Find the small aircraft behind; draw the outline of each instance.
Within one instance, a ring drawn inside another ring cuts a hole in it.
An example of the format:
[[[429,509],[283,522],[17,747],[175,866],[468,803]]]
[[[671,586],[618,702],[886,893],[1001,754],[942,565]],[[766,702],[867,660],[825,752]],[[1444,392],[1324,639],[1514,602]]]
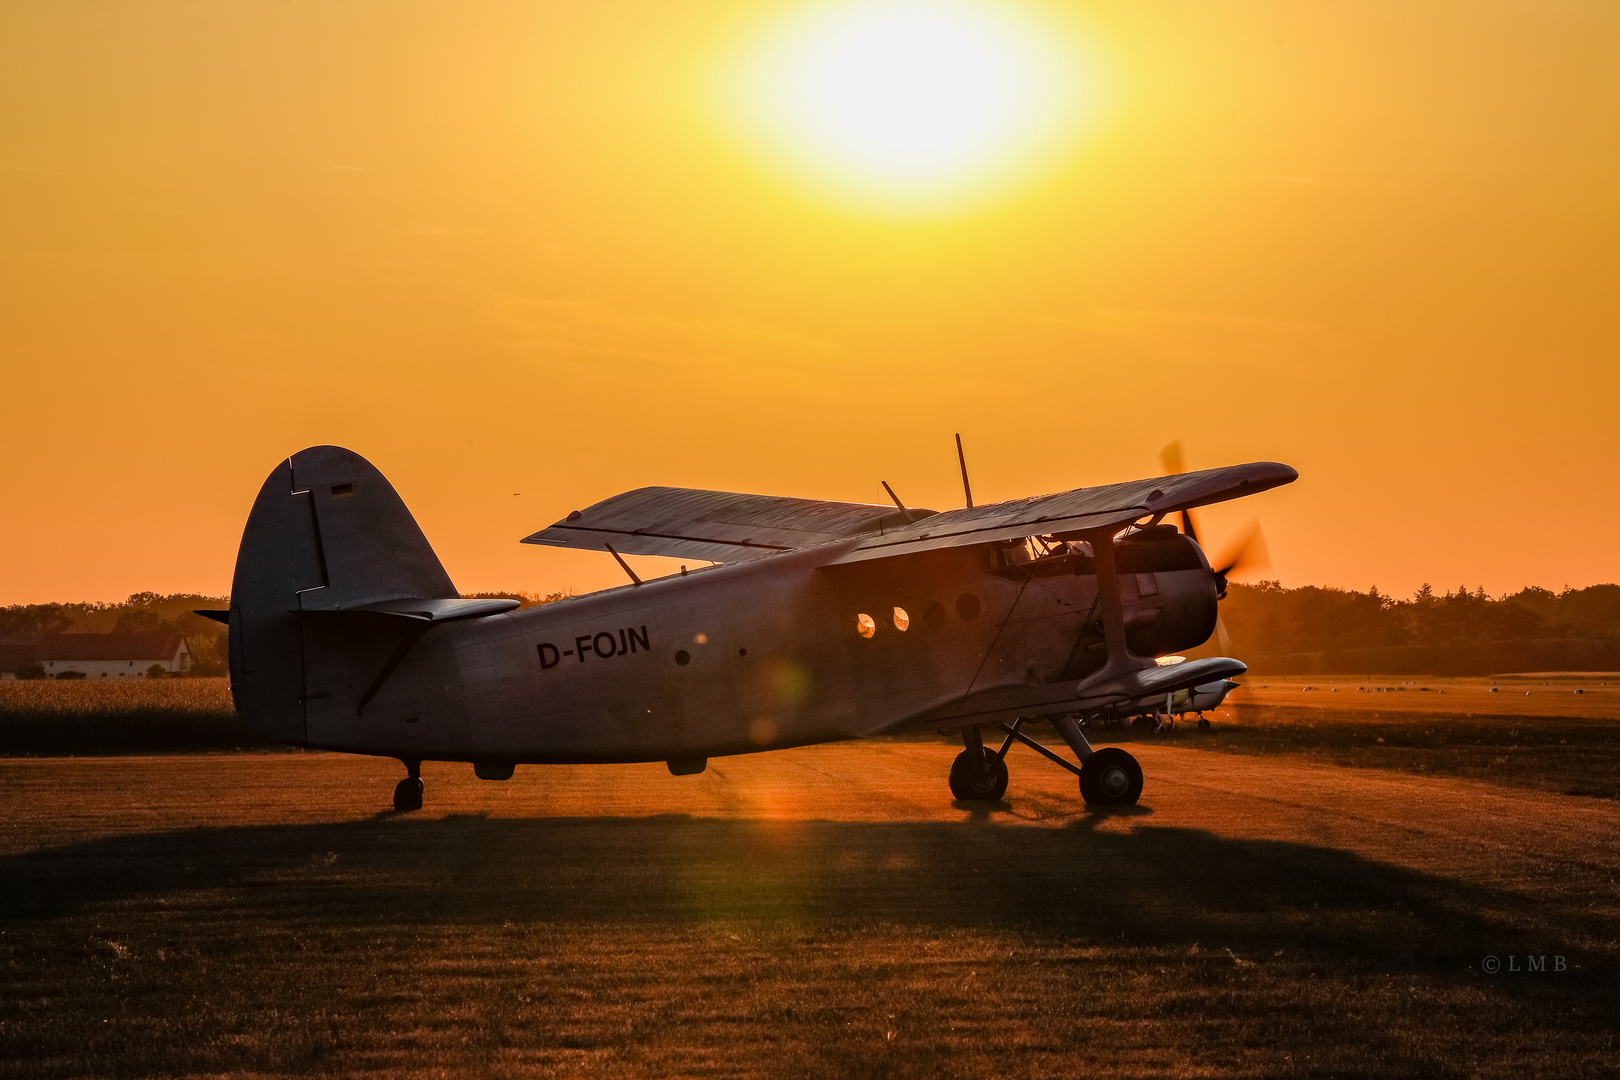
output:
[[[394,790],[396,810],[421,808],[423,760],[468,761],[483,780],[509,780],[518,764],[664,762],[677,776],[701,772],[713,757],[918,730],[960,732],[965,747],[950,769],[949,788],[958,801],[999,800],[1008,786],[1007,751],[1018,740],[1075,774],[1088,805],[1134,804],[1142,791],[1141,767],[1120,747],[1091,748],[1084,723],[1220,700],[1246,665],[1234,659],[1154,660],[1202,644],[1214,633],[1230,567],[1215,570],[1192,533],[1189,509],[1260,492],[1297,479],[1286,465],[1260,462],[974,506],[963,465],[965,507],[944,512],[887,506],[661,487],[638,488],[571,513],[523,542],[608,552],[630,575],[626,585],[519,611],[515,599],[462,599],[411,514],[381,472],[346,448],[318,446],[295,453],[269,474],[250,512],[237,558],[229,611],[203,612],[228,624],[231,685],[238,714],[255,733],[281,743],[400,759],[409,774]],[[671,556],[716,564],[642,582],[623,560],[623,554]],[[1022,731],[1032,717],[1049,721],[1080,763],[1074,764]],[[987,728],[1002,737],[998,749],[985,744]],[[1181,511],[1183,528],[1163,519]]]
[[[1197,716],[1198,727],[1210,727],[1210,722],[1203,714],[1220,706],[1229,692],[1241,685],[1225,677],[1206,683],[1150,698],[1141,698],[1115,706],[1100,709],[1087,718],[1105,728],[1118,727],[1129,721],[1132,725],[1145,724],[1156,731],[1175,726],[1177,718],[1185,718],[1189,713]],[[1161,666],[1185,662],[1186,657],[1173,656],[1156,659]]]

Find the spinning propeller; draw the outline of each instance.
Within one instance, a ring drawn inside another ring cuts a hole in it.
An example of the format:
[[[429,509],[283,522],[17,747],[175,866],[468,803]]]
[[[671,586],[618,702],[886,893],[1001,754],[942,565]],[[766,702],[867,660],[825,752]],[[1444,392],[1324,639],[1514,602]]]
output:
[[[1242,538],[1225,546],[1218,558],[1211,553],[1210,561],[1219,599],[1225,599],[1229,578],[1234,574],[1270,569],[1269,555],[1259,523],[1253,520]],[[1177,439],[1161,450],[1161,462],[1167,475],[1176,475],[1184,472],[1181,442]],[[1185,509],[1180,512],[1182,532],[1203,548],[1203,541],[1199,539],[1191,511]],[[1230,651],[1230,641],[1222,620],[1217,613],[1216,631],[1222,651]]]

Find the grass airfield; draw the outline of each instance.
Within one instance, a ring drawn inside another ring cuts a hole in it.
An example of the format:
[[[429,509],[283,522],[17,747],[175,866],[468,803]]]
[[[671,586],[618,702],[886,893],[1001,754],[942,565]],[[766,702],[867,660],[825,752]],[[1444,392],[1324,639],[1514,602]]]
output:
[[[699,1076],[1608,1076],[1617,1057],[1620,802],[1513,785],[1316,760],[1314,751],[1220,752],[1185,727],[1178,737],[1132,743],[1148,777],[1141,807],[1120,814],[1086,812],[1070,775],[1016,748],[1007,802],[983,809],[952,804],[943,779],[956,748],[937,741],[853,743],[715,761],[703,776],[671,778],[661,766],[525,767],[506,784],[478,782],[467,765],[427,764],[427,809],[403,816],[386,812],[398,763],[319,753],[0,759],[0,1076],[273,1074]]]
[[[1568,673],[1454,680],[1377,677],[1370,679],[1249,677],[1212,716],[1213,727],[1188,738],[1185,724],[1168,737],[1174,744],[1225,752],[1267,756],[1284,755],[1320,763],[1474,779],[1565,794],[1620,799],[1620,674],[1573,675]]]

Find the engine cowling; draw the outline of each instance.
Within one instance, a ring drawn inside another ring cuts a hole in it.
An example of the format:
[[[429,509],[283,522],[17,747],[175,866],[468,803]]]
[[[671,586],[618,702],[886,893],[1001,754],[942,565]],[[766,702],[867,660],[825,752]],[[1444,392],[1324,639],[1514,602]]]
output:
[[[1197,543],[1168,524],[1133,530],[1115,541],[1115,559],[1120,579],[1129,649],[1137,655],[1152,657],[1189,650],[1203,644],[1214,633],[1217,614],[1217,584],[1206,557]]]

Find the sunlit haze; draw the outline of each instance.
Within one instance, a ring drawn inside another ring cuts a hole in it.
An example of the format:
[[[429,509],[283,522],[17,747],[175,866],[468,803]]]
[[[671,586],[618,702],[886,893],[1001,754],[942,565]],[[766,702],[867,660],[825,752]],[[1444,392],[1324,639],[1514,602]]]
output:
[[[840,5],[812,5],[792,11],[754,39],[744,38],[742,77],[724,87],[750,122],[743,128],[823,192],[895,211],[937,211],[995,191],[997,184],[1025,177],[1038,161],[1070,150],[1083,110],[1079,40],[1063,38],[1071,28],[1014,5],[937,0],[856,0]]]
[[[869,2],[308,0],[56,0],[0,5],[0,603],[121,598],[136,590],[226,592],[248,506],[276,461],[309,444],[339,443],[367,456],[396,484],[461,590],[599,588],[626,580],[610,556],[521,546],[518,539],[602,498],[649,483],[885,503],[884,479],[910,504],[947,510],[963,501],[951,434],[962,432],[977,502],[1156,474],[1161,447],[1180,438],[1188,469],[1259,459],[1295,465],[1297,484],[1208,511],[1198,524],[1215,548],[1260,520],[1277,579],[1387,591],[1580,586],[1618,577],[1620,328],[1613,315],[1620,246],[1620,5],[1572,0],[1517,4],[873,0]]]

